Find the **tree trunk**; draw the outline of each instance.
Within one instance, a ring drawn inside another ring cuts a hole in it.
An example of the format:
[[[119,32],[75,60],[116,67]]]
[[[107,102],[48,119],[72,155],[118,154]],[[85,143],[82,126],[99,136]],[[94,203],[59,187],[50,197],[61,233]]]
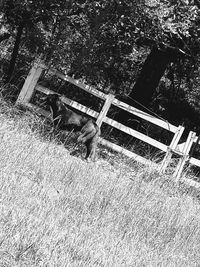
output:
[[[123,101],[128,104],[146,112],[153,115],[149,109],[150,104],[153,99],[153,96],[160,81],[160,80],[164,73],[167,67],[171,62],[175,62],[179,58],[185,55],[183,51],[177,48],[172,47],[168,46],[165,46],[161,43],[159,47],[153,45],[152,49],[145,62],[137,80],[128,98]],[[139,126],[135,122],[138,118],[125,111],[121,111],[118,116],[117,120],[122,123],[130,127]]]
[[[10,82],[15,66],[16,61],[19,51],[19,49],[21,38],[23,32],[24,26],[25,28],[25,23],[22,22],[18,27],[17,29],[17,33],[14,46],[11,58],[9,65],[8,71],[7,72],[7,76],[5,82],[6,83]]]
[[[168,65],[171,61],[170,57],[168,56],[166,52],[156,49],[158,48],[153,48],[149,55],[148,56],[145,62],[138,78],[129,96],[130,97],[128,101],[131,105],[135,106],[136,105],[136,101],[140,103],[142,105],[148,107],[148,106],[152,99],[152,97],[158,85],[160,80],[164,73]]]

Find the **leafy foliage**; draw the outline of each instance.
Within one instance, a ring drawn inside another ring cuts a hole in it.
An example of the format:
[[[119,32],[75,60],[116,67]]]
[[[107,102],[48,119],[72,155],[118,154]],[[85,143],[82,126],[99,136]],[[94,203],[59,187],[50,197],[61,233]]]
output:
[[[199,21],[200,15],[198,1],[180,0],[175,1],[163,0],[109,0],[80,0],[74,1],[54,0],[50,1],[42,0],[38,1],[28,0],[4,0],[2,6],[0,21],[0,34],[7,31],[12,37],[0,43],[0,47],[3,52],[0,59],[2,63],[2,75],[8,68],[17,34],[19,25],[23,25],[23,29],[19,47],[20,58],[16,56],[17,64],[14,70],[11,82],[18,80],[20,75],[27,74],[30,62],[41,53],[47,63],[67,73],[86,80],[101,90],[113,92],[117,95],[126,95],[130,93],[146,58],[152,47],[156,45],[161,50],[165,45],[181,49],[185,54],[185,58],[175,64],[171,64],[163,77],[158,90],[158,94],[165,98],[170,102],[182,99],[197,109],[199,96],[199,74],[198,70],[200,62],[199,51],[200,40]],[[146,39],[146,43],[140,41]]]

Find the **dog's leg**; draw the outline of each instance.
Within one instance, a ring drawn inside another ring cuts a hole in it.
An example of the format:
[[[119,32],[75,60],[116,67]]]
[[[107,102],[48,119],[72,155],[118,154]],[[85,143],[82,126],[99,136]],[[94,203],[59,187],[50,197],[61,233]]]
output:
[[[87,140],[91,139],[96,133],[96,129],[94,128],[89,128],[87,129],[83,132],[80,135],[77,140],[78,142],[82,142],[83,143],[87,142]]]
[[[92,148],[92,142],[91,141],[93,140],[89,139],[91,140],[87,140],[85,143],[86,149],[86,154],[85,158],[88,162],[89,157],[91,159],[90,157]]]
[[[96,152],[98,141],[100,134],[100,129],[97,125],[94,129],[93,134],[93,136],[90,141],[88,149],[89,151],[89,156],[87,157],[91,158],[92,161],[95,161],[96,157]]]
[[[97,146],[98,136],[94,135],[96,136],[94,136],[90,139],[85,142],[85,143],[87,150],[85,159],[87,159],[85,160],[91,159],[91,161],[95,161],[96,151]]]

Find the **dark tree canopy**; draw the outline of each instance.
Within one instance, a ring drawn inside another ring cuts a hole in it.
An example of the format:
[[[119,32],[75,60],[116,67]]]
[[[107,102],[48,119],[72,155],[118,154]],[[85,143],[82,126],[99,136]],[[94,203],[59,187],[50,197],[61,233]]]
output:
[[[43,0],[38,1],[28,0],[5,0],[1,2],[0,21],[1,73],[6,83],[16,83],[22,76],[26,76],[31,62],[40,55],[49,64],[60,70],[85,80],[99,89],[108,92],[113,92],[119,97],[135,100],[148,108],[154,108],[159,114],[160,99],[166,103],[187,102],[190,107],[198,113],[199,107],[199,86],[200,82],[199,73],[200,58],[199,54],[200,40],[199,24],[200,20],[200,0],[193,1],[183,0],[172,1],[156,0],[109,0],[97,0],[93,1],[87,0],[68,1],[60,0],[47,1]],[[166,105],[164,117],[177,121],[176,117],[171,118]],[[179,119],[179,123],[189,121],[184,117]]]

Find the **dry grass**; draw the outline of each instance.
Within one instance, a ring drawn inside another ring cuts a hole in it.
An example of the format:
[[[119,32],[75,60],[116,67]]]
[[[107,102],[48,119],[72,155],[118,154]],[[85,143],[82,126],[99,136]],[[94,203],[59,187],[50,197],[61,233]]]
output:
[[[200,258],[200,208],[198,203],[182,189],[176,187],[169,177],[161,177],[154,171],[135,164],[135,168],[126,165],[118,159],[113,166],[101,159],[97,162],[88,164],[79,158],[72,157],[63,145],[58,145],[55,140],[50,141],[40,120],[28,112],[22,113],[2,101],[0,117],[0,266],[30,266],[103,266],[199,266]]]

